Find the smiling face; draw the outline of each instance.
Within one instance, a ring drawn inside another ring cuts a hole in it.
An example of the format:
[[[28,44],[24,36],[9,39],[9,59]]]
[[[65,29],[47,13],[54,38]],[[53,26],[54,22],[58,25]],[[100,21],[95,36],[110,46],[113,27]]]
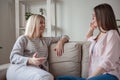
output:
[[[35,14],[31,16],[30,17],[27,22],[26,26],[25,35],[29,37],[30,38],[37,38],[42,37],[42,35],[45,29],[45,17],[41,15],[37,14]]]
[[[41,16],[39,16],[37,20],[38,23],[36,27],[36,32],[38,37],[42,37],[43,34],[45,29],[45,18]]]
[[[45,29],[45,18],[43,16],[39,15],[36,16],[35,25],[35,33],[36,37],[42,37],[43,34]]]
[[[39,31],[40,29],[40,34],[43,34],[45,29],[45,19],[41,18],[40,23],[40,28]]]

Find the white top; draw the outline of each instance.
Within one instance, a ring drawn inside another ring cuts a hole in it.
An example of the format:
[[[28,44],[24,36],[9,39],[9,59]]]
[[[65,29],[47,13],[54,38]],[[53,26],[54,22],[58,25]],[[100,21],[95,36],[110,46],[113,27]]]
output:
[[[114,75],[119,79],[120,79],[120,37],[117,31],[115,30],[111,30],[109,31],[96,42],[94,39],[97,37],[91,37],[87,40],[92,42],[91,43],[91,44],[89,52],[90,60],[89,74],[93,73],[98,67],[99,67],[103,68],[106,72],[104,73],[108,73]]]

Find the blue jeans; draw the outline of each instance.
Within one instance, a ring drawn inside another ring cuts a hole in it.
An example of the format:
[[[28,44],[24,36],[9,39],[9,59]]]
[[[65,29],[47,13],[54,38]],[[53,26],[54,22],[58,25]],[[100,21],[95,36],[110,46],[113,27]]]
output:
[[[56,80],[119,80],[116,76],[109,74],[105,74],[101,75],[89,78],[88,79],[76,77],[70,76],[60,76],[55,79]]]

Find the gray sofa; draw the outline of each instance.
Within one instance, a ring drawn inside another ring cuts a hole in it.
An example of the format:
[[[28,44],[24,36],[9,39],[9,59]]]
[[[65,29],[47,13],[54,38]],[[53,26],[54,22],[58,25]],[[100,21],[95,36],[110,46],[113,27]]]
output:
[[[50,50],[48,61],[49,59],[49,65],[50,69],[49,67],[50,70],[49,70],[56,78],[56,76],[65,75],[78,76],[83,77],[87,77],[88,71],[88,56],[89,46],[90,42],[77,42],[77,41],[75,42],[71,41],[73,42],[69,42],[64,45],[64,52],[62,56],[60,57],[56,56],[56,54],[54,50],[52,49],[55,47],[56,43],[51,45],[49,49],[49,52]],[[0,65],[0,80],[6,80],[6,73],[8,66],[9,68],[9,62],[8,64]]]

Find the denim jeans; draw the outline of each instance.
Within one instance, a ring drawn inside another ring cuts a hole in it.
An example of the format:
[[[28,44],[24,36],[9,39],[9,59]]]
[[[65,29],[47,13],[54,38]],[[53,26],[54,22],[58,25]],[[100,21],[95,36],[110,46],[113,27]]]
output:
[[[60,76],[55,79],[56,80],[119,80],[116,76],[109,74],[105,74],[101,75],[89,78],[88,79],[76,77],[70,76]]]

